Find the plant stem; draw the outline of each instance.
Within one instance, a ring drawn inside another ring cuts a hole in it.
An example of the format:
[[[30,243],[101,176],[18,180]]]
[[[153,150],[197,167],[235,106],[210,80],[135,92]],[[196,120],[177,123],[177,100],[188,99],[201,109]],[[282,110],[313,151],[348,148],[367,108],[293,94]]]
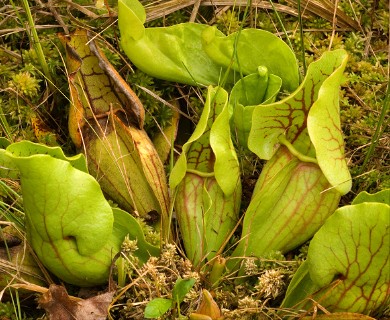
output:
[[[28,32],[31,41],[33,45],[35,51],[37,55],[38,60],[40,64],[44,74],[48,82],[50,90],[53,92],[55,88],[54,83],[51,76],[48,65],[45,58],[42,47],[40,43],[33,19],[29,5],[27,0],[23,0],[23,4],[27,17],[30,30],[31,32],[31,36]],[[31,38],[32,35],[32,40]]]
[[[0,122],[2,130],[4,134],[7,138],[7,139],[12,140],[11,130],[7,120],[5,116],[5,114],[0,104]]]
[[[219,286],[218,285],[222,278],[222,276],[225,270],[226,264],[226,259],[220,256],[217,256],[216,260],[214,262],[209,276],[209,280],[212,286],[213,287]]]
[[[288,36],[287,31],[284,26],[283,22],[277,10],[276,9],[272,0],[270,0],[271,5],[279,23],[280,24],[284,34],[285,34],[286,40],[288,44],[292,51],[294,51],[292,44]]]
[[[300,34],[301,50],[303,67],[304,71],[304,75],[306,75],[307,67],[306,65],[305,54],[304,38],[303,29],[302,14],[301,9],[301,2],[302,1],[298,0],[298,16],[299,20]]]

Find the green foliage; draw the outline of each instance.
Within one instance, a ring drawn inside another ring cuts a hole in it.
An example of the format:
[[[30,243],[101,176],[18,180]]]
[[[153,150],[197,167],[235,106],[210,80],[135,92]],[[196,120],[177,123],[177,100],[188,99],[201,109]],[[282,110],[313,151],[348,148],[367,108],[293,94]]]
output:
[[[48,127],[56,143],[61,144],[70,155],[75,151],[67,135],[66,116],[69,103],[66,75],[56,35],[59,23],[49,9],[53,9],[59,13],[66,26],[71,29],[81,25],[98,33],[108,58],[131,85],[144,104],[147,111],[145,124],[149,134],[154,135],[164,124],[169,124],[171,111],[136,85],[142,86],[167,100],[172,98],[187,102],[182,111],[188,112],[195,125],[204,107],[197,90],[186,87],[179,87],[180,92],[172,85],[147,76],[137,69],[133,75],[128,63],[118,58],[122,52],[114,52],[113,48],[119,48],[118,40],[119,30],[111,19],[117,13],[116,1],[108,0],[111,18],[106,7],[96,9],[92,0],[72,2],[82,6],[83,12],[71,3],[56,3],[54,7],[31,7],[43,51],[50,71],[59,90],[49,95],[41,67],[27,35],[24,12],[17,5],[0,12],[1,27],[6,33],[1,33],[0,64],[0,85],[4,90],[0,90],[0,130],[2,135],[14,141],[22,139],[45,142],[50,141],[38,135],[33,123],[38,118]],[[365,168],[361,169],[372,139],[386,95],[388,60],[388,1],[353,1],[339,0],[339,7],[348,15],[361,23],[358,30],[333,29],[332,22],[315,16],[303,20],[305,59],[307,64],[313,63],[323,52],[333,49],[342,48],[348,52],[349,61],[345,70],[345,78],[340,95],[341,128],[346,146],[345,152],[352,178],[352,192],[341,200],[343,204],[350,203],[352,196],[362,190],[373,192],[390,187],[390,177],[388,169],[388,115],[386,115],[378,143]],[[300,264],[306,255],[307,246],[286,255],[263,255],[254,269],[248,268],[255,272],[247,283],[241,286],[232,286],[230,279],[222,278],[219,287],[215,289],[215,301],[226,308],[224,315],[226,319],[249,319],[264,314],[272,318],[278,318],[272,308],[280,306],[278,297],[265,298],[263,291],[269,277],[264,277],[262,284],[253,277],[263,275],[265,270],[283,269],[282,288],[289,281],[296,265]],[[152,297],[170,295],[176,280],[176,273],[182,274],[182,267],[189,273],[192,267],[181,261],[179,254],[170,254],[175,263],[170,265],[165,258],[151,262],[152,267],[146,275],[129,290],[116,310],[121,318],[143,319],[143,303]],[[281,38],[288,37],[295,52],[302,50],[297,17],[279,11],[282,21],[277,19],[274,11],[250,7],[248,17],[242,22],[242,8],[232,7],[227,11],[219,12],[213,22],[225,34],[233,33],[241,27],[256,27],[273,33],[278,32]],[[19,181],[7,177],[1,180],[1,216],[22,226],[24,216]],[[238,153],[247,200],[251,194],[251,186],[261,168],[261,162],[254,156],[239,148]],[[162,27],[188,22],[192,6],[146,23],[146,27]],[[196,19],[204,23],[214,18],[211,8],[201,6]],[[146,223],[141,221],[142,230],[150,230],[148,241],[157,244],[159,239]],[[133,269],[127,275],[131,283],[137,276]],[[180,130],[178,145],[187,137]],[[233,245],[239,239],[236,234],[228,245]],[[171,320],[172,310],[161,317]],[[153,8],[153,1],[142,1],[149,4],[149,13]],[[288,32],[282,36],[281,22]],[[285,261],[295,255],[298,262]],[[283,99],[287,96],[282,92],[277,99]],[[281,5],[290,5],[285,1],[277,1]],[[192,302],[197,300],[197,295],[191,295]],[[301,67],[303,62],[300,54],[298,58]],[[387,311],[380,310],[378,318]],[[23,92],[27,82],[29,90]],[[24,75],[30,79],[23,82]],[[203,280],[201,286],[207,285]]]
[[[172,306],[173,304],[173,300],[164,298],[155,298],[148,303],[145,309],[144,317],[148,319],[149,318],[158,318],[165,314]]]
[[[173,289],[172,294],[172,299],[160,298],[156,298],[150,301],[147,305],[145,309],[145,315],[144,313],[145,318],[157,318],[163,315],[171,308],[175,305],[179,308],[181,303],[184,299],[185,295],[189,292],[195,283],[195,279],[189,278],[191,279],[184,279],[178,278]]]
[[[59,119],[57,124],[52,122],[52,118],[48,116],[49,103],[53,102],[52,98],[47,99],[47,82],[35,50],[29,48],[29,41],[19,33],[14,33],[7,38],[5,46],[7,50],[0,50],[0,86],[4,89],[0,93],[0,97],[2,113],[6,116],[7,124],[2,123],[0,130],[4,132],[7,137],[13,141],[24,139],[35,141],[40,141],[40,137],[34,130],[32,123],[33,119],[39,118],[44,120],[50,119],[50,127],[58,129]],[[56,46],[59,42],[56,37],[53,31],[50,35],[45,35],[45,41],[41,41],[41,46],[44,54],[48,62],[47,64],[50,74],[56,78],[56,84],[60,89],[64,85],[66,78],[60,68],[62,64],[59,52]],[[20,27],[17,20],[10,19],[6,19],[6,28],[13,28]],[[64,104],[64,97],[60,95],[55,94],[56,99],[54,99],[59,105]],[[53,114],[57,114],[57,109]],[[10,54],[14,52],[18,54]]]
[[[6,302],[4,303],[0,303],[0,316],[9,319],[16,319],[15,311],[14,306],[10,302]]]
[[[276,36],[268,32],[257,29],[246,29],[226,36],[220,31],[214,27],[209,27],[203,24],[191,23],[184,23],[162,28],[144,28],[146,16],[144,8],[138,0],[120,0],[119,5],[119,27],[121,31],[121,43],[127,55],[135,65],[143,71],[157,78],[189,84],[204,85],[218,85],[232,82],[230,68],[242,74],[250,74],[257,71],[258,66],[263,65],[267,67],[271,73],[278,75],[283,79],[282,86],[292,92],[298,85],[298,72],[295,56],[288,46]],[[261,47],[255,45],[261,43]]]
[[[15,90],[17,94],[25,95],[26,96],[30,98],[33,98],[37,96],[39,87],[39,80],[33,77],[30,73],[26,72],[21,72],[23,73],[19,73],[12,76],[11,79],[8,84],[10,88]]]
[[[132,239],[137,239],[139,248],[134,254],[144,263],[151,254],[156,256],[159,252],[158,248],[149,245],[145,240],[140,227],[135,219],[120,209],[112,208],[105,199],[99,185],[95,179],[87,173],[85,158],[81,154],[70,158],[65,157],[60,148],[52,148],[27,142],[20,142],[7,147],[6,151],[1,154],[3,158],[11,160],[20,172],[24,209],[26,216],[26,231],[28,240],[42,263],[52,272],[64,281],[82,286],[88,286],[106,283],[113,255],[120,251],[121,243],[128,233]]]
[[[388,302],[389,276],[388,271],[390,266],[389,255],[390,245],[389,232],[390,190],[385,190],[380,193],[370,195],[366,193],[358,195],[352,205],[339,208],[326,222],[315,235],[310,243],[307,260],[297,271],[289,287],[283,305],[284,307],[309,308],[312,299],[319,301],[327,310],[335,312],[357,312],[371,315],[373,311],[382,307]],[[365,298],[370,295],[370,299]]]
[[[178,304],[179,304],[184,300],[185,296],[191,289],[195,283],[195,279],[189,278],[191,279],[183,279],[179,278],[176,282],[172,292],[172,297],[174,302]]]
[[[304,243],[315,233],[325,220],[337,207],[340,197],[338,192],[329,188],[329,184],[318,166],[314,164],[302,162],[295,158],[284,148],[280,148],[273,158],[269,160],[263,169],[244,217],[241,240],[232,255],[233,257],[253,256],[260,258],[272,251],[279,251],[285,253]],[[237,266],[237,259],[233,259],[228,266],[234,270]]]
[[[185,83],[195,84],[199,83],[205,85],[218,83],[221,68],[211,60],[202,50],[201,37],[202,31],[206,29],[207,25],[191,23],[174,25],[169,27],[159,28],[145,28],[144,25],[146,17],[145,11],[142,5],[136,0],[126,0],[124,1],[119,1],[119,10],[118,15],[123,18],[119,20],[119,27],[121,31],[121,43],[126,53],[135,65],[143,71],[157,78],[173,81],[177,81]]]
[[[234,257],[249,256],[261,257],[272,250],[286,252],[305,242],[315,233],[325,220],[337,207],[340,195],[348,193],[351,187],[351,180],[344,156],[344,150],[339,117],[338,91],[347,57],[343,49],[326,53],[317,61],[310,64],[305,78],[298,89],[288,97],[275,103],[257,106],[253,111],[252,126],[247,146],[262,159],[270,159],[261,172],[243,221],[242,239],[233,254]]]
[[[271,103],[275,101],[282,85],[282,79],[275,75],[268,73],[268,69],[264,66],[259,66],[257,72],[249,75],[237,81],[231,91],[229,99],[230,107],[233,114],[232,131],[235,131],[240,145],[246,148],[249,134],[252,126],[252,116],[256,106]]]
[[[327,213],[315,214],[323,220],[310,226],[316,226],[306,238],[298,240],[295,234],[291,234],[290,229],[286,231],[292,238],[286,241],[287,248],[264,244],[265,250],[280,249],[287,251],[308,239],[336,207],[340,196],[346,194],[352,187],[351,177],[347,166],[341,130],[338,89],[343,77],[347,56],[345,50],[337,50],[330,53],[324,53],[322,59],[311,64],[307,76],[296,92],[273,105],[260,107],[253,113],[253,138],[249,137],[249,148],[260,154],[260,158],[271,159],[280,144],[285,145],[290,153],[299,160],[296,164],[283,153],[278,155],[282,161],[272,158],[272,163],[277,169],[269,167],[264,170],[264,175],[260,177],[261,187],[255,188],[253,201],[254,211],[250,205],[245,215],[243,239],[238,246],[238,251],[233,255],[242,256],[248,249],[249,255],[259,250],[256,254],[261,256],[260,244],[267,238],[277,242],[278,238],[268,235],[269,230],[275,229],[276,224],[283,221],[280,217],[270,219],[270,210],[286,213],[286,204],[282,199],[288,194],[298,194],[294,187],[300,184],[299,194],[306,199],[291,198],[287,201],[297,200],[303,211],[308,212],[309,202],[317,208],[323,207]],[[263,52],[254,55],[250,46],[261,41],[248,41],[256,38],[250,29],[225,37],[216,28],[208,28],[201,32],[203,49],[214,62],[221,64],[226,68],[230,67],[245,74],[250,73],[252,63],[256,68],[260,63],[257,59]],[[277,58],[267,65],[276,74],[282,76],[287,89],[295,89],[293,78],[289,78],[289,71],[281,73],[283,62],[289,59]],[[326,50],[325,44],[330,44],[335,48],[343,48],[343,40],[336,35],[325,36],[313,44],[320,47],[312,52],[319,55]],[[319,202],[307,196],[304,190],[313,191],[313,185],[310,181],[317,169],[319,175],[316,180],[318,189],[313,193],[321,195]],[[293,182],[290,190],[288,179],[283,180],[283,174],[277,172],[280,166],[285,167],[285,173]],[[175,81],[188,82],[179,71],[176,76],[173,72],[169,74]],[[309,34],[303,45],[312,46],[314,38]],[[196,71],[198,66],[185,64],[185,71]],[[258,206],[263,218],[258,220],[254,218]],[[322,27],[327,26],[322,19],[313,22]],[[247,231],[246,219],[254,226],[253,230]],[[259,231],[259,225],[266,220],[270,223]],[[165,71],[159,74],[151,72],[155,77],[166,77]],[[306,168],[298,168],[299,161],[307,163]],[[261,190],[264,194],[264,199],[255,197]],[[143,39],[143,35],[134,35],[133,40]],[[322,196],[324,189],[329,197],[326,201]],[[176,36],[182,31],[170,29]],[[272,180],[276,187],[270,186],[266,184]],[[248,245],[250,237],[254,237],[252,245]],[[291,216],[297,211],[292,205]],[[133,2],[135,12],[140,8]],[[292,219],[289,215],[287,220],[291,226]],[[178,168],[183,160],[182,156],[178,163]],[[307,57],[308,62],[314,57]],[[271,112],[279,112],[280,116]],[[293,76],[298,75],[292,71]],[[329,181],[330,187],[326,186]],[[306,221],[311,219],[300,219]],[[275,233],[281,235],[280,231]],[[245,53],[240,57],[241,52]],[[243,252],[242,247],[246,248]]]
[[[237,222],[241,199],[241,186],[238,159],[231,138],[229,121],[230,117],[228,106],[228,93],[220,87],[214,88],[210,86],[203,112],[197,126],[189,139],[183,146],[183,151],[172,169],[169,182],[175,196],[175,208],[184,244],[188,258],[197,266],[206,258],[210,260],[222,249],[225,242]],[[226,176],[226,170],[230,172]]]
[[[250,28],[242,30],[226,36],[219,33],[215,27],[209,27],[202,32],[202,41],[203,49],[212,60],[226,68],[230,67],[242,76],[249,74],[256,73],[259,66],[265,66],[271,74],[279,76],[282,80],[282,88],[289,91],[293,91],[298,87],[299,79],[298,68],[295,55],[287,45],[277,37],[271,33],[263,30]]]

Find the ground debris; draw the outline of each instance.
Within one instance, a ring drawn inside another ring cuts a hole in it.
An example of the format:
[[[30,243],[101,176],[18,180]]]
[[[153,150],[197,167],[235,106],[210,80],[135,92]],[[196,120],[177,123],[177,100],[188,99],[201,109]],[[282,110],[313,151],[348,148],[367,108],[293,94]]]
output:
[[[106,319],[108,312],[108,307],[113,297],[114,292],[109,292],[95,296],[85,300],[80,298],[69,296],[64,286],[51,285],[48,291],[41,296],[39,300],[39,306],[46,310],[48,319],[65,320],[71,319],[74,320],[102,320]]]

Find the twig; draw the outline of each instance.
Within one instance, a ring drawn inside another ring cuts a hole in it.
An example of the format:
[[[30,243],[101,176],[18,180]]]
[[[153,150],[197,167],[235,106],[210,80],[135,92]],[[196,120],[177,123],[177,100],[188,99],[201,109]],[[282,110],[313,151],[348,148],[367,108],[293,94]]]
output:
[[[336,27],[337,23],[337,14],[338,0],[336,0],[334,6],[333,18],[332,23],[332,32],[330,40],[328,49],[331,50],[332,45],[335,34]]]
[[[195,1],[194,7],[191,14],[190,19],[189,21],[191,22],[195,22],[196,16],[197,16],[200,5],[200,4],[202,0],[196,0],[196,3]]]
[[[47,7],[48,7],[50,11],[53,15],[56,20],[63,29],[65,34],[69,34],[69,30],[67,26],[64,22],[60,15],[58,13],[53,4],[53,0],[48,0]]]

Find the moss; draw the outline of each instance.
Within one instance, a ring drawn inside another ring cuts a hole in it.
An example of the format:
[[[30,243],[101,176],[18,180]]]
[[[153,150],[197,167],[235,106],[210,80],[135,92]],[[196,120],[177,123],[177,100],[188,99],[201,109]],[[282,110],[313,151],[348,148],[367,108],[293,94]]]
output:
[[[226,11],[221,13],[217,15],[217,20],[216,24],[219,30],[220,30],[225,34],[227,35],[235,32],[239,30],[241,25],[241,21],[239,19],[237,11],[232,10],[228,10]]]
[[[24,72],[20,72],[11,76],[11,80],[8,83],[9,88],[15,90],[17,95],[23,95],[29,98],[34,98],[38,96],[39,82],[41,81],[32,76],[30,72],[25,71]]]

